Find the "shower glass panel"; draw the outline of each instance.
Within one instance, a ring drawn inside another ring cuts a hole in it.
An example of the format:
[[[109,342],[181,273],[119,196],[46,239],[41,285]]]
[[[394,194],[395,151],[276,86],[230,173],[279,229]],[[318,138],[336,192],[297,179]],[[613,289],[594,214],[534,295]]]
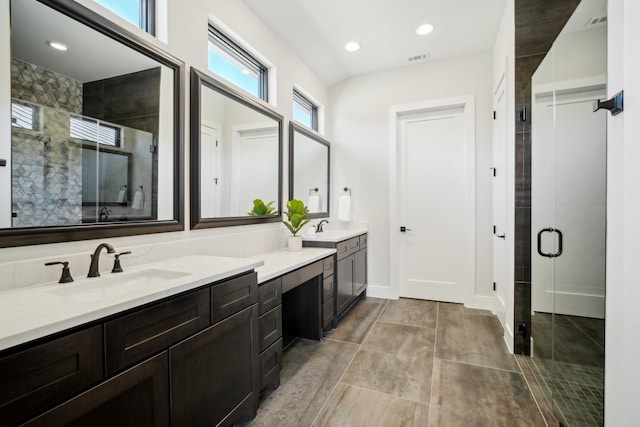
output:
[[[604,371],[606,160],[606,113],[592,111],[593,101],[606,97],[606,0],[582,0],[531,79],[532,209],[531,225],[532,255],[532,356],[529,361],[538,381],[550,402],[555,416],[565,426],[603,426]]]

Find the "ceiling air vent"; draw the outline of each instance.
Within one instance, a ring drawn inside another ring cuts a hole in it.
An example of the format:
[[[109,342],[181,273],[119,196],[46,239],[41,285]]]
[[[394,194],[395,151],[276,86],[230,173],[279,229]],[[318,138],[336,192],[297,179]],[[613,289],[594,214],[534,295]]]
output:
[[[589,19],[585,25],[586,28],[591,27],[593,27],[602,24],[606,24],[607,20],[607,16],[603,16],[601,17],[594,17]]]
[[[425,60],[429,58],[429,54],[419,54],[421,55],[410,56],[408,59],[409,62],[413,62]]]

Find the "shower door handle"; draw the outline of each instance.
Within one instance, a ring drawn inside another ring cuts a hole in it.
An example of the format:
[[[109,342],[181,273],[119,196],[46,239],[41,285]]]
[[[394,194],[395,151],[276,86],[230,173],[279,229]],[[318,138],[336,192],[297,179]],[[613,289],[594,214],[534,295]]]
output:
[[[537,236],[537,250],[539,255],[545,257],[551,258],[558,257],[562,254],[563,250],[563,236],[562,232],[558,229],[550,228],[547,228],[540,230]],[[555,253],[546,253],[542,252],[542,234],[546,232],[554,232],[558,234],[558,251]]]

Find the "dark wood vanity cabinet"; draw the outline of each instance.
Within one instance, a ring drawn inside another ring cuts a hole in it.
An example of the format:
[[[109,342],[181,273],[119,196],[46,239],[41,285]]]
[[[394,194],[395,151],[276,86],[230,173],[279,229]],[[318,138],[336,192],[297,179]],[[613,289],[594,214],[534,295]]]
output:
[[[322,247],[335,248],[337,252],[335,256],[335,268],[333,273],[335,282],[334,287],[335,310],[334,314],[336,321],[357,301],[355,300],[365,292],[367,283],[367,233],[338,242],[332,242],[320,241],[321,237],[319,234],[316,241],[304,241],[304,246],[311,247]],[[324,295],[328,298],[328,292]]]
[[[259,289],[259,301],[258,305],[259,309],[259,360],[260,390],[271,389],[277,388],[280,384],[280,372],[282,368],[283,345],[282,330],[282,278],[280,277],[260,284]]]
[[[247,421],[255,416],[257,408],[259,387],[258,383],[257,306],[253,305],[219,322],[178,344],[170,349],[171,391],[171,425],[177,427],[185,427],[230,426],[240,420]]]
[[[256,272],[250,272],[183,293],[95,322],[89,327],[64,333],[0,353],[0,426],[57,426],[224,426],[250,419],[255,415],[260,387],[260,371],[258,325],[258,290]]]
[[[14,426],[60,403],[104,379],[103,364],[102,325],[98,325],[35,345],[20,351],[10,353],[0,357],[0,426]]]
[[[169,405],[169,387],[167,357],[167,352],[165,351],[101,383],[95,387],[71,399],[23,425],[25,427],[89,426],[94,427],[166,427],[170,426]]]

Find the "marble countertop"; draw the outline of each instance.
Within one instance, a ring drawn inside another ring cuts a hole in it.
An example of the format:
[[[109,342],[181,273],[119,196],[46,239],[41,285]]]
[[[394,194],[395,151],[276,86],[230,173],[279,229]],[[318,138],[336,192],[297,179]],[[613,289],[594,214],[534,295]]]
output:
[[[258,283],[262,283],[331,255],[337,252],[335,249],[320,248],[304,248],[299,251],[289,251],[285,249],[261,254],[247,259],[252,259],[258,261],[263,261],[263,265],[255,269],[258,274]]]
[[[48,284],[16,289],[0,292],[0,350],[2,350],[133,308],[254,269],[265,264],[263,259],[267,259],[271,269],[283,267],[284,259],[280,262],[278,257],[273,257],[267,256],[258,256],[244,259],[198,255],[185,256],[129,268],[123,273],[109,273],[97,278],[81,278],[72,283],[60,284]]]
[[[336,243],[345,240],[368,232],[368,229],[365,227],[359,227],[361,228],[356,228],[344,230],[325,230],[322,232],[311,235],[302,235],[304,241],[316,241]]]

